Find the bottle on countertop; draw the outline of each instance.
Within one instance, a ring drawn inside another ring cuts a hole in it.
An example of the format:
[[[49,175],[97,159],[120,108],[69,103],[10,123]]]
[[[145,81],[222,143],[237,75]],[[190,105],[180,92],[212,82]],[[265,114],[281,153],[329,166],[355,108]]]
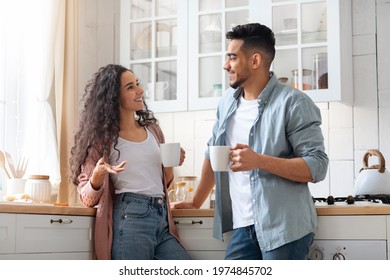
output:
[[[214,209],[215,207],[215,187],[214,187],[211,192],[210,195],[210,209]]]
[[[176,182],[175,185],[176,190],[175,193],[175,198],[177,202],[181,201],[185,201],[186,199],[186,182],[182,181],[178,181],[180,182]]]

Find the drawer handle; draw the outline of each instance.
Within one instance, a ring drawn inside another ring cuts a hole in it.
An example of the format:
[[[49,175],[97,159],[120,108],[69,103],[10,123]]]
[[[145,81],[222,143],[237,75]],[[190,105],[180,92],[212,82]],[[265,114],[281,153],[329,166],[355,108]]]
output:
[[[177,221],[174,221],[175,224],[203,224],[203,221],[199,220],[201,221],[186,220],[181,220]]]
[[[51,219],[50,222],[51,223],[69,224],[73,222],[71,219],[63,219],[59,218],[61,219]]]

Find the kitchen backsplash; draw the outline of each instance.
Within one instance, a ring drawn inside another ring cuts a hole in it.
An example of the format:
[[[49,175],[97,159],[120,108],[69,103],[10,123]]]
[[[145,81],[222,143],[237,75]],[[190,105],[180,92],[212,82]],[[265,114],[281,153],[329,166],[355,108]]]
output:
[[[386,53],[390,46],[390,36],[387,28],[390,24],[390,4],[385,0],[352,0],[353,48],[354,105],[350,106],[339,103],[319,103],[323,120],[322,128],[325,139],[326,151],[330,159],[328,175],[324,181],[310,186],[313,196],[344,196],[353,194],[354,181],[361,167],[364,153],[369,149],[379,149],[387,160],[390,161],[390,126],[387,121],[390,117],[390,56]],[[115,20],[101,14],[111,11],[114,15],[115,7],[110,6],[110,0],[102,1],[79,1],[80,27],[80,34],[79,88],[81,93],[87,80],[97,67],[118,60],[118,55],[115,51],[115,47],[117,35],[113,33]],[[200,176],[207,141],[210,136],[215,117],[215,110],[198,111],[156,114],[162,127],[168,142],[180,142],[186,151],[186,160],[183,166],[176,168],[176,176],[193,175]],[[89,40],[97,40],[96,44],[91,44]],[[113,38],[114,43],[110,42],[106,38]]]

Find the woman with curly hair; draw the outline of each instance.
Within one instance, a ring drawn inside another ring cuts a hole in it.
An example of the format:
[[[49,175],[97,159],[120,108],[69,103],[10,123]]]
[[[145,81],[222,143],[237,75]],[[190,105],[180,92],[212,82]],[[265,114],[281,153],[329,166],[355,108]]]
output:
[[[76,131],[70,159],[71,179],[77,187],[81,202],[88,207],[97,207],[95,226],[95,236],[94,257],[98,259],[189,259],[188,254],[178,241],[176,229],[171,216],[167,192],[167,187],[173,179],[173,168],[163,168],[160,156],[159,144],[164,142],[164,136],[156,119],[143,100],[143,91],[135,74],[124,66],[110,64],[99,69],[87,84],[83,98],[84,104],[81,112],[78,131]],[[181,149],[180,165],[184,162],[185,152]]]

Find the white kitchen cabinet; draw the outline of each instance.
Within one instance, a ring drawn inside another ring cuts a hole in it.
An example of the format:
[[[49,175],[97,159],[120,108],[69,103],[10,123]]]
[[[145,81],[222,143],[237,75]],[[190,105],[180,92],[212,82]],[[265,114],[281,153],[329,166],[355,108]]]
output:
[[[1,254],[5,254],[14,252],[15,248],[15,229],[16,225],[15,220],[15,215],[13,214],[1,214],[0,212],[0,257],[1,259]]]
[[[0,213],[0,259],[92,259],[93,245],[93,239],[94,217],[86,216],[50,215],[24,214],[12,214]]]
[[[170,0],[121,0],[120,41],[120,62],[133,69],[143,82],[147,103],[154,112],[164,112],[215,109],[223,92],[230,86],[223,67],[227,42],[224,35],[236,25],[251,22],[260,22],[272,28],[276,39],[276,55],[272,68],[278,78],[285,78],[286,82],[304,91],[316,102],[340,101],[351,104],[353,99],[352,82],[352,45],[351,0],[295,0],[291,1],[275,0],[188,0],[184,1]]]
[[[146,101],[149,107],[156,113],[205,109],[215,109],[220,97],[229,84],[222,68],[226,49],[225,36],[226,31],[235,25],[249,22],[249,2],[256,2],[252,0],[213,0],[186,0],[182,1],[174,0],[121,0],[120,15],[120,63],[129,67],[138,75],[144,88]]]
[[[294,1],[268,0],[261,6],[269,11],[261,21],[273,29],[276,41],[276,55],[273,65],[273,70],[279,78],[288,79],[287,83],[305,92],[316,102],[340,101],[351,105],[353,101],[352,44],[352,9],[350,0],[325,0],[321,1],[315,0],[298,0]]]
[[[318,230],[308,256],[309,259],[318,260],[385,260],[390,258],[388,253],[389,229],[389,216],[381,215],[358,215],[354,216],[318,216]]]
[[[347,240],[355,239],[359,240],[368,239],[373,240],[377,239],[387,240],[387,216],[383,215],[357,215],[355,216],[318,216],[318,231],[315,237],[317,239],[343,239]]]
[[[390,259],[390,216],[386,216],[387,228],[387,254],[389,261]]]
[[[203,0],[188,0],[184,1],[170,0],[121,0],[120,41],[120,62],[131,68],[142,80],[148,105],[155,112],[165,112],[210,109],[215,109],[223,92],[230,86],[223,67],[227,42],[224,35],[234,26],[251,22],[260,22],[272,28],[276,39],[276,55],[272,68],[278,78],[285,78],[286,82],[304,91],[316,102],[340,101],[349,104],[353,102],[352,77],[352,45],[351,0],[295,0],[291,1],[277,0],[217,0],[213,1]]]
[[[199,35],[189,37],[189,56],[191,60],[189,71],[189,110],[212,109],[216,108],[219,98],[220,92],[214,89],[222,83],[222,92],[230,86],[223,68],[227,43],[225,33],[237,25],[252,22],[259,22],[268,26],[274,31],[276,42],[276,54],[272,68],[277,77],[308,94],[316,102],[340,101],[349,104],[353,103],[352,46],[352,9],[350,0],[341,1],[317,0],[304,0],[286,1],[282,0],[236,1],[221,1],[206,1],[189,1],[189,18],[191,23],[189,27],[189,33]],[[209,9],[202,9],[202,3]]]
[[[188,2],[175,0],[121,0],[120,5],[120,63],[125,66],[133,70],[139,79],[144,89],[144,97],[150,109],[157,112],[185,111],[187,107],[187,26]]]
[[[224,242],[213,238],[213,217],[184,217],[180,218],[178,217],[173,219],[176,224],[180,240],[182,244],[188,252],[191,257],[196,260],[201,260],[224,259],[225,253],[229,238],[229,235],[224,236],[225,240]]]
[[[323,258],[330,259],[333,255],[342,254],[348,259],[372,259],[376,260],[385,259],[390,259],[390,246],[388,241],[390,240],[390,216],[386,215],[369,215],[327,216],[322,215],[318,217],[318,230],[315,236],[315,239],[310,251],[310,255],[313,259],[317,256],[319,260]],[[183,245],[194,260],[224,259],[226,249],[231,233],[224,234],[224,242],[213,238],[213,217],[192,217],[174,217],[176,223],[180,239]]]
[[[227,31],[231,30],[236,25],[249,23],[251,16],[251,9],[254,5],[255,1],[248,0],[232,1],[223,1],[225,0],[211,1],[204,0],[194,1],[189,0],[189,20],[190,24],[188,33],[195,35],[189,37],[189,64],[188,93],[189,97],[188,108],[190,110],[215,109],[217,107],[220,97],[229,86],[229,80],[223,67],[227,45],[225,37]]]

